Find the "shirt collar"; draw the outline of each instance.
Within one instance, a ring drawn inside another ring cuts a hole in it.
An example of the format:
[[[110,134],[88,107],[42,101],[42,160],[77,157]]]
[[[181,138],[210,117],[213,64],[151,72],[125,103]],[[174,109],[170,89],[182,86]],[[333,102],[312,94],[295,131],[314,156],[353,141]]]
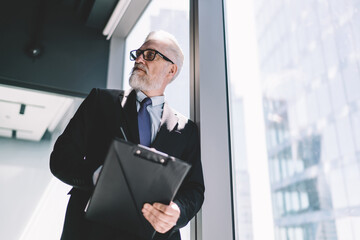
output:
[[[165,100],[165,96],[163,95],[161,96],[157,96],[151,97],[152,102],[152,106],[156,106],[159,105],[164,104]],[[147,96],[141,91],[136,91],[137,96],[137,100],[140,104]]]

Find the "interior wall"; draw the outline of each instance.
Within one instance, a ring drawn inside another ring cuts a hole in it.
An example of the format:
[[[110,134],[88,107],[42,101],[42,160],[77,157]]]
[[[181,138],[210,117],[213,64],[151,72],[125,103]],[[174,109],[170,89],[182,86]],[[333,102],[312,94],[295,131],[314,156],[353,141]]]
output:
[[[87,95],[93,87],[106,88],[109,52],[109,42],[101,33],[102,29],[93,28],[86,26],[86,16],[73,9],[73,5],[66,3],[71,1],[51,1],[22,0],[18,1],[7,1],[0,4],[0,83],[69,94],[81,96]],[[25,53],[26,46],[33,41],[39,43],[43,49],[42,54],[36,58],[32,58]]]
[[[125,43],[125,38],[122,38],[113,36],[110,40],[110,46],[109,61],[108,70],[107,81],[107,85],[106,87],[110,89],[122,89],[123,87],[123,73],[124,65]]]
[[[51,152],[52,142],[48,140],[37,142],[4,138],[0,138],[0,150],[1,154],[0,173],[0,187],[2,194],[0,201],[1,216],[0,219],[0,238],[12,240],[19,239],[22,232],[30,218],[40,199],[44,190],[52,177],[48,169],[49,153]]]

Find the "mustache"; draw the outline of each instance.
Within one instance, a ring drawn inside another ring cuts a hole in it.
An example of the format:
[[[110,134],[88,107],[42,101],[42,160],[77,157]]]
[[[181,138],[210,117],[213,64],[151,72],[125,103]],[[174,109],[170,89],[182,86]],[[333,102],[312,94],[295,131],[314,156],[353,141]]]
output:
[[[145,72],[146,73],[148,73],[148,71],[145,65],[144,65],[140,63],[135,63],[134,67],[132,68],[132,72],[133,74],[135,70],[139,69]]]

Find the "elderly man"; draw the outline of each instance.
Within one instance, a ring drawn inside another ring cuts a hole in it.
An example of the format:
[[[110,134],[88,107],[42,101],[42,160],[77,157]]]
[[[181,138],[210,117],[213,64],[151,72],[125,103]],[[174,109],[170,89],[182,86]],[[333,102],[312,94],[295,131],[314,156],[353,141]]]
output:
[[[148,203],[144,204],[142,211],[144,217],[153,227],[157,231],[153,239],[180,239],[179,229],[187,224],[200,208],[204,199],[204,184],[200,157],[199,140],[197,126],[187,118],[171,109],[164,99],[164,92],[166,87],[180,72],[183,62],[183,54],[175,38],[171,35],[163,31],[156,31],[149,34],[140,48],[130,52],[130,59],[135,62],[129,82],[132,89],[126,92],[119,90],[93,89],[81,105],[61,136],[57,140],[50,158],[50,167],[53,174],[62,181],[73,186],[69,194],[71,195],[68,205],[61,239],[66,240],[70,239],[79,240],[103,239],[136,240],[137,238],[113,228],[87,220],[84,216],[84,210],[91,195],[109,146],[114,136],[123,138],[125,133],[128,141],[145,145],[181,159],[191,164],[191,169],[186,177],[173,201],[168,205],[157,203]]]

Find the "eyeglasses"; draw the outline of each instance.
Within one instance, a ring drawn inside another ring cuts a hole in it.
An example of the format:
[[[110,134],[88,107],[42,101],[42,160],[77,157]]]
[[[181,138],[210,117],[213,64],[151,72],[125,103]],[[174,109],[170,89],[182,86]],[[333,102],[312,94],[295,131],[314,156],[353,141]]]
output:
[[[174,63],[174,62],[158,51],[153,49],[144,49],[146,50],[136,49],[138,50],[134,50],[130,51],[130,59],[131,61],[135,61],[142,53],[144,60],[148,61],[152,61],[155,59],[156,55],[157,54],[165,60],[171,62],[173,65]]]

